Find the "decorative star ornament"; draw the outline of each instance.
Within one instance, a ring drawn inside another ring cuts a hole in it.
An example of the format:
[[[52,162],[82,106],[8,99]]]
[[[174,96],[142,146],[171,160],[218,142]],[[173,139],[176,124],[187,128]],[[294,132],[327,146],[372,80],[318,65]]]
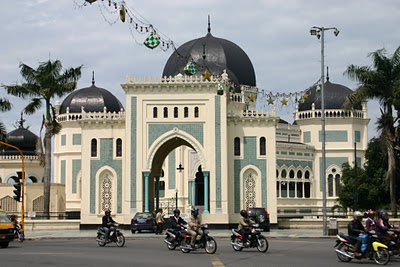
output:
[[[317,85],[316,90],[318,92],[321,90],[320,85]]]
[[[252,94],[251,93],[248,97],[248,98],[250,102],[254,102],[254,95]]]
[[[204,79],[205,80],[206,80],[210,81],[211,75],[211,73],[206,69],[202,74],[202,75]]]
[[[267,98],[267,101],[268,105],[272,105],[274,102],[274,101],[270,96],[268,100]]]
[[[287,105],[288,101],[289,100],[283,99],[281,101],[282,106],[283,105]]]
[[[303,96],[304,99],[308,99],[309,97],[309,96],[306,92]]]

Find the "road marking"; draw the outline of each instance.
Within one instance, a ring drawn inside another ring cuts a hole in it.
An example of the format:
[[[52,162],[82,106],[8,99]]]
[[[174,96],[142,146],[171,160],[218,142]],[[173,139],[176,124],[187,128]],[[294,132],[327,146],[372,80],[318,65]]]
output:
[[[212,266],[217,267],[225,267],[225,266],[219,258],[215,256],[211,256],[211,260]]]

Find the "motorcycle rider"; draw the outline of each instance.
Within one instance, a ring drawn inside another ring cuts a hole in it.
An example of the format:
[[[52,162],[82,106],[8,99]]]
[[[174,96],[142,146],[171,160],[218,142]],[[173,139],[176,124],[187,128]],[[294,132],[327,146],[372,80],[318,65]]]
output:
[[[375,213],[374,211],[370,209],[367,213],[367,217],[368,215],[366,222],[366,227],[365,227],[368,231],[375,230],[375,220],[374,222]]]
[[[111,240],[110,236],[109,235],[110,231],[114,231],[115,229],[114,225],[116,222],[112,219],[111,214],[111,213],[110,209],[107,209],[103,212],[105,212],[105,214],[102,218],[102,226],[105,233],[105,237],[107,242],[110,242]]]
[[[162,234],[163,229],[164,219],[163,209],[161,207],[158,211],[157,215],[156,213],[156,219],[155,217],[156,222],[156,226],[157,226],[155,233],[156,235],[161,234]]]
[[[250,225],[255,222],[253,221],[249,218],[248,212],[245,210],[241,210],[240,213],[241,216],[238,227],[239,233],[241,234],[242,238],[243,245],[247,247],[248,246],[247,242],[248,236],[251,232],[250,229]]]
[[[378,212],[378,219],[376,222],[375,227],[376,233],[378,236],[381,242],[386,245],[389,246],[391,240],[392,241],[396,242],[396,236],[389,233],[387,231],[392,229],[393,228],[389,223],[389,218],[388,213],[384,210],[382,210]]]
[[[191,215],[188,222],[188,229],[187,231],[190,236],[191,234],[191,247],[194,248],[197,235],[201,235],[202,233],[202,231],[200,227],[201,223],[201,221],[199,217],[198,218],[199,210],[199,209],[192,208],[191,211]]]
[[[353,220],[349,222],[348,227],[348,232],[349,238],[355,242],[354,255],[357,257],[361,257],[362,255],[359,251],[360,249],[362,240],[359,237],[360,234],[365,232],[365,229],[361,222],[363,216],[361,212],[359,211],[355,211],[353,215]]]
[[[180,211],[179,209],[175,209],[173,212],[173,218],[172,216],[170,220],[171,224],[171,227],[176,238],[175,240],[177,241],[177,240],[180,235],[182,228],[183,225],[187,224],[185,220],[184,219],[180,217]]]
[[[13,224],[14,228],[14,232],[16,235],[17,231],[19,231],[19,226],[18,228],[19,223],[17,219],[17,215],[13,215],[15,214],[11,215],[10,214],[10,219]]]

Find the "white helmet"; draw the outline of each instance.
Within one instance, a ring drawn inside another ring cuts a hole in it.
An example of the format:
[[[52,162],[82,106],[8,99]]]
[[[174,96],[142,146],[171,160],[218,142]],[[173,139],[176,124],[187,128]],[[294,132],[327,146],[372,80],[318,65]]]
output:
[[[359,211],[355,211],[353,214],[353,218],[359,220],[361,220],[363,216],[363,214]]]

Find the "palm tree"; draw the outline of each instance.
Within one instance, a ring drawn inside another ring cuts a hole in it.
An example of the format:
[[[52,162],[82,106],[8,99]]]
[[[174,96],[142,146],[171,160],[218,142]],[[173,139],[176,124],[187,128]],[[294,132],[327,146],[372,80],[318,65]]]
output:
[[[400,113],[400,45],[391,57],[387,55],[386,49],[380,49],[367,55],[372,59],[373,66],[361,66],[349,65],[344,74],[350,78],[359,82],[359,86],[355,92],[351,95],[346,103],[348,107],[353,103],[369,99],[375,99],[379,101],[380,105],[381,116],[378,120],[377,124],[380,135],[381,142],[385,147],[388,165],[386,175],[386,181],[389,186],[391,209],[394,216],[397,217],[397,186],[395,173],[397,168],[396,163],[396,152],[395,147],[399,144],[396,144],[399,136],[398,131],[399,125],[396,126]]]
[[[45,105],[45,113],[43,117],[42,125],[45,129],[44,142],[44,175],[43,179],[44,185],[44,216],[49,219],[50,203],[50,193],[51,171],[52,162],[51,157],[52,146],[51,141],[52,136],[60,132],[62,126],[56,121],[55,110],[50,101],[55,97],[61,97],[71,92],[76,88],[78,79],[80,78],[82,65],[76,68],[71,68],[62,72],[62,63],[58,60],[53,61],[49,60],[45,62],[40,62],[38,68],[34,69],[26,64],[20,63],[19,67],[21,75],[25,82],[20,85],[16,84],[12,85],[3,85],[7,93],[24,99],[31,98],[29,103],[24,109],[25,114],[32,114],[39,110]]]
[[[1,112],[8,111],[10,110],[12,106],[10,102],[6,99],[4,98],[0,98],[0,110]],[[4,124],[0,120],[0,141],[5,141],[6,133],[6,128]]]

